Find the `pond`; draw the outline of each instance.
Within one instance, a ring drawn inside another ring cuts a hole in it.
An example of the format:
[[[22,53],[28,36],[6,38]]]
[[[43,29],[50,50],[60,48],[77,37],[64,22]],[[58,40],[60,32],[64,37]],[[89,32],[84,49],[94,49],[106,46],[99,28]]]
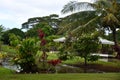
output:
[[[4,60],[3,59],[1,63],[3,67],[13,70],[17,72],[20,72],[21,70],[20,66],[19,65],[15,65],[11,64],[8,58]]]

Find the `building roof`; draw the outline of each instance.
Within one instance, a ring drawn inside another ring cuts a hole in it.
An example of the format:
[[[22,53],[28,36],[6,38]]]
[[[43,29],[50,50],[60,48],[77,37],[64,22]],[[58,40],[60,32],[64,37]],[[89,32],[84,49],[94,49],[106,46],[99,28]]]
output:
[[[116,44],[112,41],[106,40],[108,39],[104,39],[100,37],[99,36],[99,40],[101,44],[106,44],[113,45]],[[62,38],[54,39],[52,40],[55,42],[65,42],[66,38],[64,37],[60,37]]]
[[[116,44],[112,41],[106,40],[108,39],[104,39],[100,37],[99,36],[99,40],[101,44],[106,44],[113,45]]]

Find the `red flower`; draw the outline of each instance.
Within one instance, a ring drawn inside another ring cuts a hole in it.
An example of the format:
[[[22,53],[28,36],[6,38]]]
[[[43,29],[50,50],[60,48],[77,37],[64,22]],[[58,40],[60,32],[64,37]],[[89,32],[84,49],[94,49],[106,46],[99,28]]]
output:
[[[48,61],[48,63],[54,66],[58,65],[57,64],[61,63],[61,60],[57,59],[56,60],[52,60]]]
[[[44,32],[40,29],[38,31],[38,35],[40,39],[43,39],[44,35],[45,36]]]
[[[42,39],[40,45],[43,46],[48,42],[44,39]]]

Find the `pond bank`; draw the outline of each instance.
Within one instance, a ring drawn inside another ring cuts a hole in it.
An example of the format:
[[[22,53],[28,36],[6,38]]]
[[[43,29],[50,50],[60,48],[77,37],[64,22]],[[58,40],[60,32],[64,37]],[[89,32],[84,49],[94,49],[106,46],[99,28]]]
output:
[[[106,72],[104,73],[111,72],[120,72],[120,67],[111,66],[99,64],[91,63],[90,64],[86,64],[88,65],[86,66],[83,64],[68,64],[68,65],[80,68],[85,69],[85,66],[86,68],[86,72],[89,72],[87,73],[92,72],[98,73],[102,73]]]

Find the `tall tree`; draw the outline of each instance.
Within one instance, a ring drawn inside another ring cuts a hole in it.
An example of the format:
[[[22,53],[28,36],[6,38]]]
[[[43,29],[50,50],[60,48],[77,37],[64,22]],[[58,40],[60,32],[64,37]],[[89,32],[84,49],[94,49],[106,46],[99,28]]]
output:
[[[71,30],[74,34],[74,32],[77,33],[84,30],[85,31],[90,31],[90,28],[92,31],[94,26],[95,28],[98,27],[106,29],[112,30],[113,34],[113,39],[115,43],[116,44],[117,44],[116,37],[116,29],[119,28],[120,28],[119,17],[120,17],[119,12],[120,14],[119,9],[120,11],[119,4],[116,0],[96,0],[92,3],[88,2],[81,2],[73,1],[64,6],[63,11],[62,9],[62,13],[66,13],[71,12],[82,9],[83,7],[84,9],[90,7],[88,12],[88,9],[87,11],[79,12],[79,15],[81,15],[85,17],[87,16],[87,19],[84,20],[83,18],[81,21],[82,22],[86,21],[85,22],[87,23],[77,25],[77,27],[72,26],[72,27],[70,25],[74,23],[72,22],[69,26],[71,27],[68,28],[73,28]],[[90,18],[91,16],[92,15],[95,17],[91,18]],[[87,14],[83,14],[83,12],[85,13]],[[89,15],[90,13],[91,15]],[[94,13],[91,13],[92,12]],[[94,15],[95,14],[97,15]]]
[[[51,26],[52,26],[52,28],[56,30],[57,33],[57,29],[61,21],[61,19],[59,19],[59,15],[55,14],[50,14],[52,15],[41,17],[37,17],[29,18],[28,21],[22,24],[22,29],[27,29],[32,28],[37,24],[43,23],[44,22]]]
[[[50,35],[54,34],[54,30],[49,24],[45,22],[40,22],[42,23],[37,24],[32,28],[31,28],[26,32],[26,36],[29,37],[37,37],[38,35],[38,30],[40,29],[44,31],[46,35],[46,37]]]
[[[87,2],[81,2],[73,1],[64,6],[63,11],[62,9],[62,13],[66,13],[71,12],[78,10],[82,10],[80,9],[85,8],[83,9],[87,8],[88,10],[88,7],[90,11],[86,10],[89,12],[94,11],[93,15],[94,14],[98,15],[96,16],[95,16],[92,18],[90,20],[89,16],[90,17],[89,15],[88,17],[85,21],[83,18],[82,22],[86,21],[87,20],[89,21],[85,23],[80,25],[77,25],[77,27],[72,26],[72,27],[71,26],[72,23],[73,25],[73,21],[69,26],[70,26],[69,28],[72,28],[70,31],[74,34],[80,35],[83,33],[79,34],[80,32],[84,32],[87,33],[92,31],[95,30],[96,27],[99,27],[101,29],[112,31],[113,37],[113,41],[115,42],[115,46],[118,46],[116,38],[116,29],[119,28],[120,28],[120,2],[119,4],[118,0],[94,0],[94,2],[93,3]],[[118,51],[120,54],[120,48],[119,48],[115,51]],[[82,15],[82,12],[79,12],[79,15]],[[86,13],[84,16],[86,17]],[[65,26],[64,28],[66,28]]]

